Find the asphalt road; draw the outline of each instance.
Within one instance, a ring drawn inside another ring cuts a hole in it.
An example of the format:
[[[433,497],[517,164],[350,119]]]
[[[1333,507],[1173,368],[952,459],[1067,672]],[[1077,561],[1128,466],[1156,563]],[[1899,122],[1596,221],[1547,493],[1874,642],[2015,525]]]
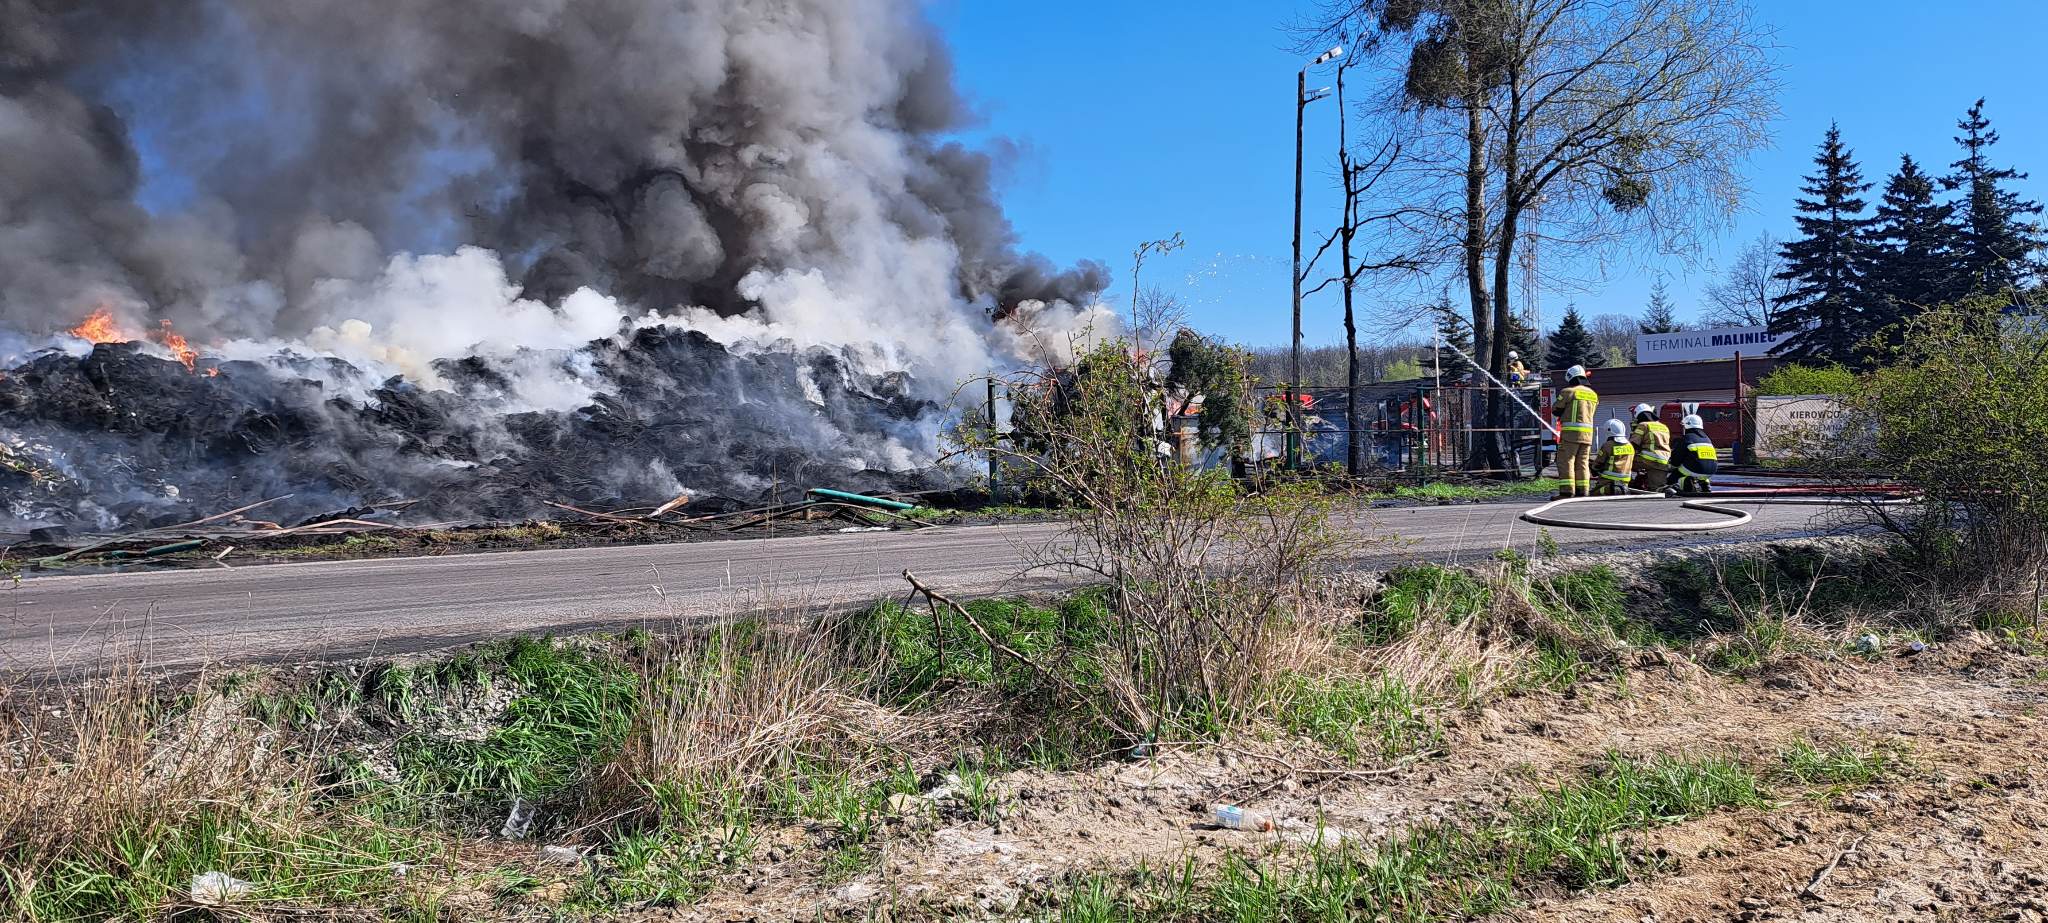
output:
[[[935,588],[965,596],[1050,588],[1063,582],[1058,574],[1022,572],[1035,552],[1062,535],[1058,525],[1028,524],[682,544],[271,565],[230,569],[35,577],[0,593],[0,668],[33,672],[61,671],[139,656],[162,668],[178,668],[223,661],[339,658],[436,648],[509,633],[631,627],[759,609],[792,611],[846,605],[904,593],[906,567]],[[1531,504],[1470,504],[1370,510],[1346,518],[1353,533],[1378,538],[1352,556],[1359,567],[1379,567],[1409,559],[1453,563],[1484,559],[1505,547],[1534,548],[1538,530],[1514,518]],[[1821,526],[1812,507],[1756,506],[1756,521],[1738,530],[1670,535],[1553,529],[1554,540],[1573,553],[1800,535]],[[1676,517],[1710,523],[1715,517],[1662,504],[1600,504],[1601,519]]]

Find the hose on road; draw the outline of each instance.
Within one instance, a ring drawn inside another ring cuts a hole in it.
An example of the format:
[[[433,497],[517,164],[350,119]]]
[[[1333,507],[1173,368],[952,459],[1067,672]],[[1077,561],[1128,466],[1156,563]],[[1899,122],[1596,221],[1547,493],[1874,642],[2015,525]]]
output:
[[[1695,523],[1649,522],[1620,522],[1566,519],[1549,515],[1551,511],[1568,505],[1597,502],[1662,501],[1671,499],[1662,494],[1563,498],[1551,501],[1521,514],[1520,520],[1544,526],[1613,531],[1668,532],[1714,531],[1741,527],[1754,521],[1753,514],[1744,510],[1730,509],[1729,505],[1813,505],[1836,506],[1853,501],[1889,506],[1910,504],[1917,501],[1907,498],[1878,499],[1873,497],[1855,497],[1840,495],[1795,497],[1786,494],[1802,492],[1795,489],[1776,488],[1749,492],[1733,492],[1681,501],[1678,508],[1714,514],[1725,518],[1721,520]]]

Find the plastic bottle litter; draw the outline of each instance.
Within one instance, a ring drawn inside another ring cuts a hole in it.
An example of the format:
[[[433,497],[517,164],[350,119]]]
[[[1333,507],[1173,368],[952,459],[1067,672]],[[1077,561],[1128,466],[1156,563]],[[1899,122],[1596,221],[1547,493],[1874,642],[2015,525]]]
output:
[[[507,818],[500,832],[503,837],[514,840],[524,839],[531,831],[536,815],[536,808],[521,798],[516,798],[510,810]]]
[[[249,897],[254,888],[253,883],[235,878],[223,872],[213,871],[195,875],[191,883],[190,892],[193,902],[204,905],[222,905]]]
[[[1864,634],[1857,640],[1856,649],[1859,653],[1874,654],[1880,651],[1884,645],[1882,641],[1876,634]]]
[[[556,845],[548,845],[541,847],[539,859],[545,864],[565,866],[575,866],[583,864],[584,860],[583,853],[574,848]]]
[[[1275,822],[1272,816],[1263,812],[1251,811],[1238,806],[1217,804],[1211,806],[1212,817],[1215,823],[1222,827],[1238,830],[1271,831],[1275,829]]]

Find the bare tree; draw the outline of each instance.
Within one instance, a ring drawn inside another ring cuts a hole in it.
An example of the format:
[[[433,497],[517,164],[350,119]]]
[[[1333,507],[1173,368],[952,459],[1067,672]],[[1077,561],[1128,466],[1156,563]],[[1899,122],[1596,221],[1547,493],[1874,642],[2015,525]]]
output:
[[[1168,345],[1180,331],[1188,326],[1188,310],[1178,296],[1156,286],[1141,291],[1134,300],[1131,336],[1137,349],[1152,362],[1156,363],[1164,356]]]
[[[1724,269],[1722,278],[1708,287],[1706,293],[1709,307],[1705,314],[1707,320],[1725,325],[1766,327],[1771,324],[1774,305],[1790,291],[1791,283],[1781,277],[1783,262],[1779,242],[1768,233],[1763,233],[1746,245]]]
[[[1637,321],[1628,315],[1610,313],[1595,316],[1587,322],[1586,328],[1597,351],[1611,358],[1617,355],[1627,362],[1634,363],[1636,338],[1639,328]]]
[[[1734,212],[1745,188],[1737,167],[1750,151],[1766,143],[1776,84],[1764,37],[1743,0],[1330,0],[1309,32],[1309,45],[1349,36],[1386,73],[1378,120],[1409,155],[1385,185],[1393,228],[1407,234],[1407,252],[1462,269],[1471,307],[1475,342],[1494,375],[1505,371],[1508,327],[1516,249],[1527,239],[1540,237],[1547,255],[1623,245],[1670,250],[1688,247]],[[1497,442],[1474,454],[1480,465],[1497,465]],[[1499,423],[1505,405],[1497,394],[1489,399],[1488,419]],[[1540,209],[1540,231],[1523,223]]]

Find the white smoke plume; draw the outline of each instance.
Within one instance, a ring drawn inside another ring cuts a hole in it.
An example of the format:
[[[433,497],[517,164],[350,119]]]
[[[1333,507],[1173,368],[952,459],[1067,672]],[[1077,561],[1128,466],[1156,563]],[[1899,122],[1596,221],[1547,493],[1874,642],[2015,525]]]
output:
[[[23,367],[0,383],[0,436],[56,446],[72,471],[111,459],[148,474],[85,486],[101,520],[181,484],[180,498],[278,488],[306,473],[280,453],[325,457],[334,502],[371,498],[375,471],[524,470],[551,425],[600,438],[620,415],[666,435],[606,456],[571,493],[608,496],[673,487],[731,490],[769,475],[752,464],[904,470],[931,460],[945,400],[963,380],[1115,325],[1094,299],[1108,279],[1097,263],[1063,271],[1021,251],[993,191],[1001,157],[947,140],[973,121],[944,45],[912,0],[0,0],[0,367]],[[217,425],[239,426],[254,414],[295,421],[273,438],[196,445],[128,432],[106,415],[63,413],[39,387],[90,387],[110,407],[113,372],[58,366],[97,361],[61,333],[98,308],[140,336],[167,321],[235,382],[200,382],[190,399],[240,401],[213,413]],[[694,443],[628,400],[627,374],[709,378],[647,392],[641,400],[709,399],[719,406],[671,408],[708,432]],[[474,421],[469,436],[406,431],[442,418],[394,411],[390,403],[419,390],[504,418]],[[728,459],[728,483],[713,484],[700,452],[728,454],[757,430],[788,444],[759,458]],[[291,379],[318,385],[317,397],[283,398]],[[631,353],[644,347],[670,359],[653,369]]]

